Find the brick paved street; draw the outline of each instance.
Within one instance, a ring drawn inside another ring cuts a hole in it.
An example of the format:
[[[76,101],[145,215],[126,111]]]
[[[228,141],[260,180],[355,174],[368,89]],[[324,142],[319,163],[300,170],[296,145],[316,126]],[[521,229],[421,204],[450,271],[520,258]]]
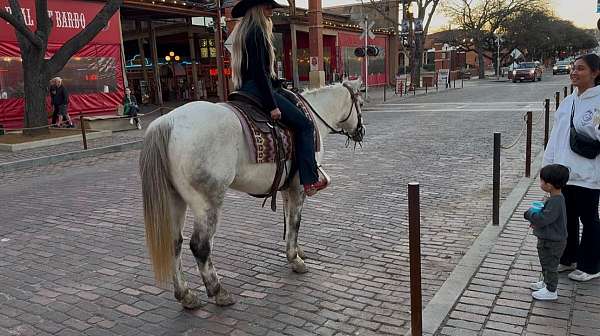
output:
[[[504,229],[491,253],[487,255],[484,261],[444,323],[438,331],[437,335],[462,336],[478,335],[491,336],[542,335],[565,336],[569,335],[594,336],[600,335],[600,280],[595,280],[585,283],[578,283],[569,279],[566,272],[561,274],[558,288],[559,300],[555,302],[534,301],[531,296],[531,291],[528,287],[530,282],[538,282],[541,270],[537,254],[536,245],[537,239],[533,235],[528,223],[523,217],[523,212],[528,209],[532,201],[541,199],[543,194],[536,181]]]
[[[281,216],[259,207],[261,201],[233,192],[228,194],[215,244],[215,264],[225,284],[240,302],[224,310],[209,302],[197,312],[182,311],[170,291],[155,287],[145,248],[136,151],[112,154],[23,171],[0,174],[4,186],[0,191],[0,335],[308,335],[400,335],[408,330],[409,315],[406,186],[410,180],[422,183],[422,240],[424,301],[429,301],[490,218],[491,190],[491,132],[502,131],[506,144],[520,133],[524,110],[535,108],[541,112],[541,101],[563,86],[564,77],[548,77],[544,82],[516,84],[487,83],[382,106],[372,105],[366,113],[367,137],[362,151],[343,148],[344,138],[328,137],[325,167],[333,177],[334,185],[306,204],[299,238],[308,256],[309,274],[292,274],[285,261]],[[503,197],[523,174],[523,141],[512,150],[503,152]],[[183,255],[189,284],[203,288],[188,248]],[[541,123],[535,126],[534,152],[541,150]]]

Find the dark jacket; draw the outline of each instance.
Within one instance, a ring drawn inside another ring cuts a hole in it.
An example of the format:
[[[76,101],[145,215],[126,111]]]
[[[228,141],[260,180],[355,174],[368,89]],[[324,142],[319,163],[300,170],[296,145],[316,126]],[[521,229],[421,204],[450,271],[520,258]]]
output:
[[[59,86],[53,85],[50,88],[51,103],[55,106],[68,105],[68,101],[69,97],[67,91],[63,85]]]
[[[242,76],[242,82],[254,81],[261,94],[261,100],[266,111],[271,111],[277,107],[273,94],[272,79],[270,75],[269,52],[267,48],[265,36],[260,29],[252,29],[245,38],[246,49],[243,56],[241,68]]]
[[[531,209],[527,210],[524,215],[525,219],[529,220],[532,225],[534,235],[539,238],[554,241],[562,241],[567,239],[566,218],[566,209],[564,196],[561,194],[547,199],[541,212],[536,213],[532,213]]]
[[[136,98],[134,94],[130,94],[129,97],[126,94],[124,97],[123,103],[124,109],[124,113],[125,115],[129,115],[131,111],[132,108],[138,109],[138,104]]]

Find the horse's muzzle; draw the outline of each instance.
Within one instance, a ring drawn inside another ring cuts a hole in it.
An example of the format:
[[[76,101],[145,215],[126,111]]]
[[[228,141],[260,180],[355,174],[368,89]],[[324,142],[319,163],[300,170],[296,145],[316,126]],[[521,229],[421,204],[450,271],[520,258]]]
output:
[[[356,129],[350,136],[353,141],[358,142],[362,142],[363,139],[366,132],[366,131],[365,127],[361,124]]]

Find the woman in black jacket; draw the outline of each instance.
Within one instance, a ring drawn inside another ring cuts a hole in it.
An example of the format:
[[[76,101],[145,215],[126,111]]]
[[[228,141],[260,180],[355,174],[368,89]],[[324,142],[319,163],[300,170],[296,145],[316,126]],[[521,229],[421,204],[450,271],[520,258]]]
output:
[[[273,90],[272,81],[276,77],[274,67],[275,56],[273,45],[273,24],[271,20],[273,8],[282,7],[273,0],[242,0],[232,9],[232,18],[242,18],[232,33],[233,40],[232,53],[232,79],[236,90],[248,92],[258,98],[273,120],[280,120],[294,130],[295,158],[298,165],[300,181],[307,196],[311,196],[327,186],[327,180],[319,180],[314,145],[314,126],[302,111],[278,93]]]

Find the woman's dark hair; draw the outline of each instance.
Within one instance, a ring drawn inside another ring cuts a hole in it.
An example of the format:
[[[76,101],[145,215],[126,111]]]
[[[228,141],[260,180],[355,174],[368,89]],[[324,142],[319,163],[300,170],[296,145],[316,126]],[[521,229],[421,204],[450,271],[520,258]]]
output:
[[[543,167],[540,171],[540,178],[544,181],[552,185],[557,189],[561,189],[565,187],[569,179],[570,172],[568,168],[562,165],[558,164],[551,164]]]
[[[590,68],[593,71],[599,71],[600,69],[600,58],[598,55],[594,54],[588,54],[577,57],[575,61],[582,59]],[[596,86],[600,85],[600,75],[598,75],[595,79],[594,85]]]

